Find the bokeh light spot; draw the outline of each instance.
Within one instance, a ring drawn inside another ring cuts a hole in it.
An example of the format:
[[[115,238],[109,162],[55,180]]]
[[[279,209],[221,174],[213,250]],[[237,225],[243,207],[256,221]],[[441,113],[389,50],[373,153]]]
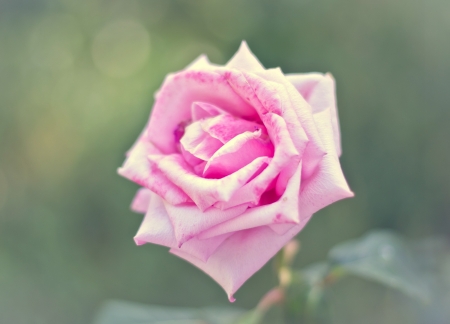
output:
[[[145,27],[139,22],[132,20],[120,20],[109,24],[102,29],[95,37],[92,49],[92,55],[95,66],[103,73],[111,77],[127,77],[137,72],[146,62],[150,53],[150,36]]]

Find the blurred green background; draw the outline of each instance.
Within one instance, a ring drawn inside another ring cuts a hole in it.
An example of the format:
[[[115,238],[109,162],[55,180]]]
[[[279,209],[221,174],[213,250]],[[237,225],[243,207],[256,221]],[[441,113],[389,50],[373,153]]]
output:
[[[146,123],[153,101],[153,95],[167,73],[181,69],[202,53],[207,53],[213,63],[225,63],[237,49],[241,40],[246,38],[250,47],[266,67],[280,66],[285,73],[317,71],[331,73],[336,77],[343,144],[342,166],[356,197],[336,204],[318,213],[298,237],[303,245],[296,265],[301,266],[323,259],[330,247],[344,240],[356,237],[373,228],[394,229],[411,238],[450,233],[450,2],[446,0],[259,0],[0,0],[0,323],[82,324],[90,322],[102,302],[108,299],[121,299],[150,304],[188,306],[229,305],[221,288],[200,271],[157,246],[136,247],[132,239],[143,217],[128,210],[137,186],[115,174],[125,154]],[[341,297],[334,308],[336,323],[411,323],[411,308],[403,298],[376,285],[355,280],[335,287]],[[276,283],[272,269],[269,264],[247,282],[236,295],[236,307],[250,308],[256,304],[262,294]]]

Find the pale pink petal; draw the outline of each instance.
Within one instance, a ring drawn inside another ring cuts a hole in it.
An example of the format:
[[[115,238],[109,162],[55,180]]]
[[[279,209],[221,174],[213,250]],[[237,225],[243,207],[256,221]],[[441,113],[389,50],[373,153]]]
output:
[[[208,161],[218,149],[223,146],[222,142],[212,137],[206,132],[202,128],[200,121],[197,121],[192,123],[185,128],[185,132],[183,136],[180,141],[180,143],[184,150],[188,152],[199,159]]]
[[[296,129],[295,124],[288,128],[293,137],[295,143],[302,143],[299,152],[303,152],[302,156],[303,160],[303,165],[302,178],[308,178],[315,170],[325,153],[325,150],[317,127],[314,122],[313,115],[313,111],[311,107],[291,83],[287,79],[279,68],[257,72],[257,75],[269,81],[261,82],[266,84],[270,81],[274,83],[273,90],[279,97],[278,102],[282,104],[284,108],[278,108],[277,100],[273,99],[273,103],[271,109],[275,111],[280,110],[282,111],[283,118],[291,123],[293,121],[299,121],[301,126],[309,140],[304,148],[305,143],[297,140],[296,136],[292,131]],[[248,72],[246,78],[252,77]],[[292,118],[296,116],[298,118]]]
[[[306,223],[302,222],[283,235],[279,235],[266,226],[258,227],[237,232],[227,239],[209,258],[207,262],[203,262],[198,259],[177,250],[171,249],[170,252],[188,261],[196,266],[212,277],[217,282],[221,285],[228,295],[230,301],[234,301],[233,295],[242,285],[247,280],[275,255],[278,251],[302,229]]]
[[[330,74],[326,74],[322,80],[318,83],[311,93],[309,100],[310,103],[313,108],[314,115],[318,113],[327,109],[330,109],[332,124],[333,135],[336,149],[338,156],[342,155],[341,143],[340,130],[338,114],[335,91],[335,83],[334,79]]]
[[[206,165],[203,174],[204,177],[209,178],[221,178],[235,172],[247,165],[258,157],[265,156],[271,157],[273,154],[273,144],[267,139],[261,139],[261,130],[253,132],[245,132],[236,136],[214,153]]]
[[[161,150],[164,154],[168,154],[177,152],[177,143],[175,139],[175,133],[179,126],[178,125],[191,120],[191,107],[194,102],[207,102],[220,108],[238,117],[254,118],[257,114],[252,107],[243,100],[240,96],[236,94],[220,71],[222,71],[221,67],[214,70],[186,70],[167,76],[160,90],[156,95],[155,101],[148,127],[148,135],[153,144]]]
[[[303,158],[303,167],[302,178],[307,178],[313,173],[325,152],[325,151],[312,116],[312,109],[290,82],[285,78],[280,69],[272,69],[270,70],[258,71],[254,73],[235,71],[236,70],[226,72],[225,76],[234,89],[238,93],[257,110],[261,118],[268,113],[278,114],[285,120],[289,133],[298,152]]]
[[[202,240],[195,237],[184,243],[180,248],[176,247],[172,247],[171,250],[177,250],[183,253],[188,254],[198,259],[203,262],[207,262],[209,258],[226,239],[232,235],[232,233],[228,233],[226,234],[207,239]]]
[[[177,246],[173,229],[169,219],[162,199],[157,194],[153,194],[150,200],[150,204],[146,214],[142,223],[134,239],[137,245],[142,245],[146,243],[151,243],[171,247]]]
[[[292,224],[296,224],[302,221],[298,208],[300,187],[301,169],[301,162],[297,167],[296,171],[289,181],[285,191],[281,197],[276,202],[266,205],[250,208],[240,216],[236,218],[234,218],[210,228],[199,235],[200,238],[208,238],[223,234],[266,225],[277,224],[284,224],[288,223]],[[308,216],[302,215],[305,219]]]
[[[257,58],[251,51],[245,41],[242,41],[239,49],[226,65],[227,68],[237,69],[240,70],[255,71],[264,70],[264,68]]]
[[[205,131],[213,137],[219,140],[223,143],[226,143],[232,139],[236,136],[247,131],[253,132],[256,131],[261,130],[266,137],[267,133],[264,126],[258,123],[237,118],[229,114],[223,114],[214,117],[203,120],[201,123],[203,130]]]
[[[137,245],[142,245],[146,243],[151,243],[166,246],[186,253],[202,261],[207,261],[210,256],[230,235],[228,234],[223,235],[209,239],[204,240],[200,240],[194,237],[183,245],[180,249],[176,240],[174,231],[171,222],[167,213],[162,199],[155,194],[152,194],[150,205],[142,223],[134,239]]]
[[[268,227],[272,230],[279,235],[283,235],[289,231],[298,224],[285,223],[283,224],[269,224]]]
[[[138,184],[151,190],[159,195],[172,204],[179,204],[189,202],[192,200],[178,187],[168,180],[166,176],[160,171],[148,160],[147,156],[150,154],[159,154],[159,151],[145,138],[141,138],[133,147],[128,156],[123,166],[117,170],[119,174]]]
[[[152,193],[149,189],[145,188],[140,188],[137,192],[132,202],[131,207],[132,210],[138,213],[146,213],[148,209],[148,207],[150,203],[150,198],[152,194]]]
[[[312,91],[315,87],[324,77],[323,73],[311,72],[313,73],[291,74],[286,74],[285,76],[290,83],[292,83],[297,90],[303,97],[307,102],[309,98]]]
[[[195,168],[200,164],[204,163],[206,166],[206,162],[203,160],[198,158],[189,152],[185,150],[183,146],[181,144],[180,146],[180,150],[182,155],[188,164]],[[196,173],[198,174],[202,174],[203,170],[203,168],[202,168],[200,173]]]
[[[213,69],[218,66],[209,62],[209,60],[207,56],[208,55],[202,54],[185,68],[184,70],[204,70]]]
[[[166,210],[174,230],[177,243],[177,246],[180,246],[194,237],[198,234],[220,223],[224,222],[242,214],[247,209],[246,205],[237,206],[223,211],[214,207],[211,207],[202,212],[195,204],[190,204],[175,206],[165,203]]]
[[[204,102],[193,102],[191,108],[191,112],[192,120],[195,121],[205,118],[212,117],[219,115],[228,115],[228,113],[220,108],[208,103]]]
[[[335,88],[335,81],[331,74],[328,73],[324,75],[317,73],[312,73],[308,74],[295,74],[287,76],[287,78],[304,97],[312,107],[313,115],[326,109],[331,108],[332,118],[332,125],[336,149],[339,157],[341,154],[341,145],[339,121],[336,101]]]
[[[304,181],[299,201],[299,210],[305,213],[314,213],[327,206],[339,200],[352,197],[354,196],[347,183],[342,172],[337,156],[333,156],[327,154],[320,163],[315,173],[309,178]]]
[[[268,162],[266,157],[261,157],[256,159],[246,166],[232,174],[220,179],[206,179],[198,176],[192,168],[186,162],[180,154],[174,154],[170,155],[151,155],[148,157],[171,182],[183,190],[196,204],[203,211],[215,204],[218,201],[228,201],[238,189],[244,185],[260,168],[264,164]]]
[[[320,130],[322,138],[326,148],[327,154],[323,158],[314,174],[312,175],[302,183],[302,188],[299,201],[299,209],[308,213],[314,213],[328,205],[336,201],[346,198],[352,197],[354,194],[350,189],[342,172],[336,150],[333,131],[331,126],[332,122],[332,117],[331,108],[330,108],[314,115],[314,119]]]

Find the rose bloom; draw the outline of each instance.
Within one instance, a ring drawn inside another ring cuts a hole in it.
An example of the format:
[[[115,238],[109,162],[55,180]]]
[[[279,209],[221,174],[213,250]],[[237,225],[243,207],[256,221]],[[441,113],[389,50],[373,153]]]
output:
[[[315,73],[286,75],[278,68],[265,70],[244,41],[239,50],[225,66],[212,65],[205,56],[201,56],[184,70],[167,76],[156,96],[151,117],[137,141],[127,154],[125,162],[118,173],[142,186],[137,193],[132,204],[132,210],[146,214],[135,239],[136,244],[153,243],[169,247],[171,253],[190,262],[208,274],[224,288],[230,300],[243,283],[257,271],[306,225],[313,213],[338,200],[353,196],[340,167],[339,158],[341,153],[340,134],[335,95],[335,83],[331,75]]]

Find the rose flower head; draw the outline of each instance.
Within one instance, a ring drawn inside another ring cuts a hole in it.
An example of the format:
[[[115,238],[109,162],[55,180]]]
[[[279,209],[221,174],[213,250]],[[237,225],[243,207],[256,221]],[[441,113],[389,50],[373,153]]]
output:
[[[141,185],[132,203],[132,210],[146,214],[135,238],[137,244],[153,243],[169,247],[170,252],[202,269],[224,288],[230,300],[243,283],[257,271],[305,226],[315,212],[336,201],[353,196],[342,172],[339,159],[341,153],[340,134],[335,95],[334,78],[329,73],[285,74],[279,68],[265,69],[243,41],[239,50],[225,66],[212,65],[205,56],[201,56],[184,70],[168,75],[156,95],[153,109],[147,125],[129,152],[119,174]]]

